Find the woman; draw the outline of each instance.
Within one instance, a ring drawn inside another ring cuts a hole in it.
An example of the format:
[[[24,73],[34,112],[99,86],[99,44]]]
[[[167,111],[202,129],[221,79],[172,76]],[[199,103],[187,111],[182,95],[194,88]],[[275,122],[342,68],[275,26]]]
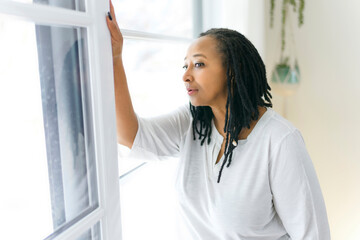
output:
[[[294,239],[330,239],[326,211],[319,184],[310,158],[307,152],[300,132],[289,122],[272,110],[271,96],[266,79],[265,67],[255,47],[240,33],[226,29],[212,29],[204,33],[190,45],[184,60],[184,71],[183,80],[190,99],[190,107],[185,106],[167,115],[151,119],[137,118],[132,106],[121,57],[122,51],[123,39],[115,18],[113,5],[107,19],[112,41],[115,85],[118,142],[131,148],[132,153],[143,154],[151,153],[160,156],[176,156],[180,157],[176,183],[178,197],[184,222],[192,239],[267,239],[271,240]]]

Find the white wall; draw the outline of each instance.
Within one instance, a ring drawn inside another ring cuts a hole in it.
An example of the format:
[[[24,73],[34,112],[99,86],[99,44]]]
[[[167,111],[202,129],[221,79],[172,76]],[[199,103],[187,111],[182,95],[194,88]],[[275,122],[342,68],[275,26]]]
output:
[[[358,107],[360,90],[360,17],[359,13],[360,1],[345,0],[341,1],[331,0],[323,0],[311,1],[307,0],[305,8],[305,23],[302,28],[295,30],[296,48],[302,76],[301,84],[296,94],[287,100],[287,118],[297,126],[302,133],[318,174],[326,204],[333,240],[360,240],[360,107]],[[273,65],[278,56],[275,52],[279,50],[279,27],[268,31],[269,9],[268,1],[266,1],[266,63],[269,68]],[[283,101],[279,97],[275,96],[278,105],[275,109],[281,110]],[[280,26],[279,11],[277,11],[276,25]],[[272,70],[268,68],[268,73]]]
[[[263,0],[221,0],[223,1],[215,0],[203,0],[204,16],[204,30],[215,27],[227,28],[236,30],[245,35],[256,47],[262,57],[264,58],[265,52],[265,28],[264,24],[265,18],[265,8]]]

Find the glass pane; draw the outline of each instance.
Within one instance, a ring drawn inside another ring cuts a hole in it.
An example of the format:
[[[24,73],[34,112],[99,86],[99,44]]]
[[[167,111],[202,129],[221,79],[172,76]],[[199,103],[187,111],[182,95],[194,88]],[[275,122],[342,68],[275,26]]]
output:
[[[188,44],[133,40],[125,39],[123,56],[125,69],[135,111],[139,116],[150,117],[167,113],[189,102],[185,87],[182,79],[184,59]],[[159,240],[176,239],[176,209],[173,179],[178,159],[169,159],[168,161],[154,162],[146,164],[120,180],[122,227],[124,239],[155,239]],[[119,145],[119,169],[121,175],[140,164],[145,159],[131,160],[126,158],[129,150]],[[138,230],[141,225],[141,231]]]
[[[180,42],[168,42],[125,39],[123,50],[124,65],[126,72],[129,87],[136,112],[142,116],[150,117],[166,113],[188,102],[188,98],[182,77],[184,72],[183,67],[187,49],[189,44]]]
[[[91,109],[90,103],[86,29],[37,25],[31,23],[19,21],[0,15],[0,106],[1,112],[0,133],[0,188],[2,192],[0,208],[1,215],[0,226],[7,226],[1,230],[1,239],[41,239],[54,232],[63,230],[98,206],[98,199]]]
[[[174,184],[178,159],[168,159],[170,160],[149,163],[120,180],[120,188],[122,228],[123,240],[142,239],[152,239],[161,240],[182,239],[175,235],[179,232],[178,225],[177,199]]]
[[[56,0],[13,0],[17,2],[27,3],[31,3],[47,5],[57,7],[75,10],[78,11],[85,11],[85,0],[60,0],[62,1]]]
[[[78,238],[75,240],[100,240],[102,239],[101,235],[100,226],[100,222],[98,222],[90,229],[83,234]]]
[[[188,103],[188,97],[182,80],[184,59],[188,45],[185,43],[150,41],[135,40],[125,39],[123,53],[124,65],[134,108],[137,114],[144,117],[151,117],[170,112],[180,106]],[[119,153],[121,161],[119,165],[120,176],[142,163],[141,162],[131,161],[127,161],[125,156],[129,153],[128,148],[119,145]]]
[[[131,0],[113,0],[113,3],[116,13],[117,20],[120,28],[149,32],[154,33],[170,35],[188,38],[192,38],[192,0],[154,0],[150,1],[146,0],[139,0],[135,1]]]

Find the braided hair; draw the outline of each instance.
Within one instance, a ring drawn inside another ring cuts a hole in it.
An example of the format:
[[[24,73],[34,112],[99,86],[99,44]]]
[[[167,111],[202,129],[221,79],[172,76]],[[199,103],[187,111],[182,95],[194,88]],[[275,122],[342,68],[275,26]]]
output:
[[[240,131],[245,127],[250,128],[251,121],[259,118],[258,106],[265,107],[272,107],[270,90],[271,89],[267,82],[265,66],[258,52],[252,43],[243,35],[236,31],[222,28],[214,28],[202,33],[198,37],[208,36],[214,38],[217,43],[217,48],[223,59],[223,65],[226,70],[228,95],[226,105],[226,110],[224,130],[226,137],[224,159],[220,169],[217,182],[220,182],[222,172],[225,165],[229,167],[231,163],[233,151],[236,148]],[[214,116],[212,110],[209,106],[193,106],[190,102],[190,109],[193,119],[192,125],[194,141],[197,136],[201,141],[201,147],[207,138],[208,145],[211,140],[211,122]]]

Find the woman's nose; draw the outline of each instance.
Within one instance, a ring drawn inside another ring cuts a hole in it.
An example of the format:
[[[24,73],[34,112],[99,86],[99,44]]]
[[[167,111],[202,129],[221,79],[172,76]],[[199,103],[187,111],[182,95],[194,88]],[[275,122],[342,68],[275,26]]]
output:
[[[187,69],[184,74],[183,77],[183,81],[185,82],[189,82],[193,80],[193,79],[192,75],[191,75],[189,70]]]

